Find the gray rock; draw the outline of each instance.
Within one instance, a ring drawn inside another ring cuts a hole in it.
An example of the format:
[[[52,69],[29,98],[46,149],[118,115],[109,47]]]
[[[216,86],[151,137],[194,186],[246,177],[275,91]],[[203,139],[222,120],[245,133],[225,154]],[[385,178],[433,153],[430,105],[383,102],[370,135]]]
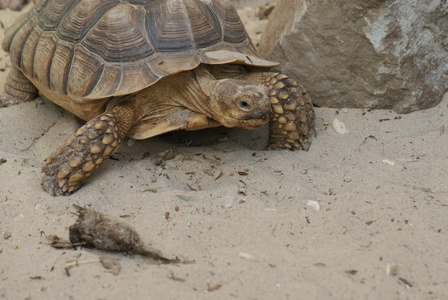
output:
[[[392,109],[399,113],[405,113],[434,106],[441,101],[443,93],[447,90],[448,75],[448,3],[443,0],[351,0],[343,1],[279,0],[262,38],[260,52],[269,59],[281,63],[281,70],[299,80],[308,90],[314,103],[320,106],[337,107],[378,108]]]

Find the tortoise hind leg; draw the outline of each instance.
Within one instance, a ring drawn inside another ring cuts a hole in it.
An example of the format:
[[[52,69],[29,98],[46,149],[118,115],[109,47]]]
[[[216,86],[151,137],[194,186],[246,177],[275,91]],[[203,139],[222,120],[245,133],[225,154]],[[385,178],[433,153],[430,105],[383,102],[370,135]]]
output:
[[[299,84],[282,73],[264,72],[258,73],[250,73],[240,76],[239,78],[250,82],[254,84],[267,86],[269,90],[269,98],[272,108],[269,124],[269,142],[268,149],[289,149],[293,150],[297,149],[308,150],[311,143],[309,136],[310,131],[315,130],[315,121],[316,117],[311,100],[304,87]]]
[[[136,121],[137,111],[131,101],[125,101],[113,107],[104,113],[91,120],[79,129],[56,150],[55,152],[45,159],[45,164],[42,168],[42,172],[45,173],[42,183],[43,189],[53,196],[64,195],[70,195],[81,187],[83,181],[92,175],[99,167],[120,145],[129,130]]]
[[[0,107],[6,107],[24,102],[31,101],[35,99],[38,95],[38,91],[36,87],[26,78],[20,70],[16,68],[12,68],[7,78],[4,90],[4,94],[0,98]]]

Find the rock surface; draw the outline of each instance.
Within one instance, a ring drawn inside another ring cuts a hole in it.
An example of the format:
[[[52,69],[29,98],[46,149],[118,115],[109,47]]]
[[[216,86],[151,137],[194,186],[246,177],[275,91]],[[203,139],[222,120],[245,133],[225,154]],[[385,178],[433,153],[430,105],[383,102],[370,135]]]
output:
[[[21,10],[26,4],[30,2],[30,0],[0,0],[0,9],[3,9],[8,8],[12,10]]]
[[[400,114],[435,106],[441,101],[443,93],[447,90],[448,68],[448,5],[446,1],[434,0],[408,0],[378,1],[350,0],[341,5],[339,1],[316,1],[296,0],[292,6],[290,0],[279,0],[269,22],[261,42],[261,54],[271,60],[280,62],[282,71],[299,79],[311,95],[314,103],[320,106],[335,107],[379,108],[393,109]]]

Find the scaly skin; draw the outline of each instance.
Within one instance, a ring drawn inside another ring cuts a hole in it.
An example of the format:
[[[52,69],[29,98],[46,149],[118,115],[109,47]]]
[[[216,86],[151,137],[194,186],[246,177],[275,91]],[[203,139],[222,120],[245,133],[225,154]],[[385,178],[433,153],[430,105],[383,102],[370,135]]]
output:
[[[62,144],[55,152],[45,159],[45,164],[42,168],[42,172],[45,173],[42,184],[43,189],[53,196],[64,195],[69,195],[79,189],[85,179],[89,178],[110,155],[119,147],[131,126],[136,122],[136,110],[131,101],[121,103],[113,107],[109,110],[88,122],[76,131],[76,133]]]
[[[31,101],[35,99],[38,95],[38,91],[36,87],[25,77],[21,71],[15,68],[12,68],[6,80],[4,91],[4,94],[0,98],[0,107],[6,107],[24,102]]]
[[[269,89],[269,97],[272,107],[272,111],[269,123],[269,143],[266,149],[275,149],[308,150],[311,143],[309,136],[310,131],[315,129],[315,121],[316,117],[311,100],[304,87],[284,74],[268,72],[262,72],[260,73],[251,73],[240,76],[239,78],[258,85],[266,85]]]

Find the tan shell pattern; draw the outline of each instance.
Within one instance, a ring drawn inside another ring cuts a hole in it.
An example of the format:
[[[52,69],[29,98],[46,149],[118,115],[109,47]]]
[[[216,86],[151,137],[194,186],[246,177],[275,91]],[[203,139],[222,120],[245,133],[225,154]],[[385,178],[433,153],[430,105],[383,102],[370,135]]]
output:
[[[75,100],[96,99],[133,93],[151,85],[161,78],[181,71],[193,69],[201,63],[214,64],[239,63],[256,66],[271,67],[277,65],[259,58],[233,5],[226,0],[39,0],[31,11],[23,16],[11,27],[7,30],[2,46],[4,50],[11,53],[12,64],[19,69],[35,84]]]

